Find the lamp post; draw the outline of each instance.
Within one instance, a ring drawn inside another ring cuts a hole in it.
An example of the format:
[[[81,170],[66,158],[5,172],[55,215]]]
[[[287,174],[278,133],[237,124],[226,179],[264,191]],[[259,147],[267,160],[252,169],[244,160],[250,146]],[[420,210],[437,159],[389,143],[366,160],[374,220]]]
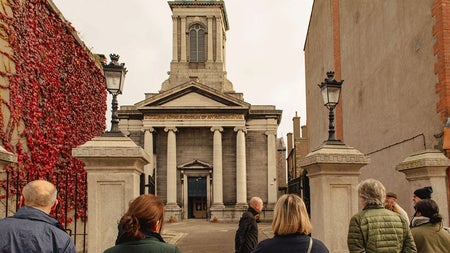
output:
[[[123,87],[125,76],[127,72],[125,67],[125,63],[118,63],[119,58],[120,56],[116,54],[110,54],[110,58],[111,60],[109,64],[103,64],[103,68],[104,74],[106,81],[106,88],[109,93],[113,95],[112,102],[112,110],[111,129],[109,133],[121,135],[118,126],[119,121],[117,112],[118,106],[117,95],[122,94]]]
[[[340,140],[336,140],[335,136],[334,115],[334,110],[339,101],[341,87],[343,82],[343,80],[339,82],[334,79],[334,72],[330,70],[327,74],[327,78],[319,85],[321,92],[324,104],[329,110],[329,131],[328,129],[329,135],[328,140],[324,142],[325,144],[338,145],[344,145]]]

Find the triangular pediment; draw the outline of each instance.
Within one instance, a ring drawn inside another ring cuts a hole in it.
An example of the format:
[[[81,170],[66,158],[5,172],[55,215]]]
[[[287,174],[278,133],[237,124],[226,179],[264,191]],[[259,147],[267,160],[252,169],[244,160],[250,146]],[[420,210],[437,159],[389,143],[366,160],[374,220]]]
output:
[[[200,109],[215,108],[219,109],[221,108],[228,109],[232,108],[239,109],[249,108],[251,105],[242,100],[218,91],[200,83],[191,81],[155,95],[136,104],[137,109],[164,108],[165,109],[186,109],[195,108]]]
[[[222,107],[227,106],[227,105],[202,94],[194,91],[190,91],[192,92],[187,93],[180,97],[178,97],[165,103],[160,105],[171,107],[197,106],[202,105],[200,106],[215,107]]]
[[[194,160],[187,163],[183,164],[182,164],[177,167],[180,169],[188,169],[186,170],[193,169],[210,169],[214,167],[212,165],[207,163],[203,161],[198,160]]]

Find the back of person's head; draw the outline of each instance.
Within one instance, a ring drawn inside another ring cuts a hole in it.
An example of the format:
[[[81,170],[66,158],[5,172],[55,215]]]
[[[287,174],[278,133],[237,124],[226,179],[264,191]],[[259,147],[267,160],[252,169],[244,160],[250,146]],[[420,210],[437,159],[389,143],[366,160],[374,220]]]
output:
[[[254,196],[256,197],[252,197],[249,202],[249,206],[255,210],[256,211],[260,212],[262,210],[263,206],[263,202],[261,198]]]
[[[57,191],[55,186],[51,183],[47,181],[43,180],[36,180],[28,183],[22,190],[22,195],[24,199],[24,203],[26,206],[30,206],[43,209],[49,208],[53,206],[56,200],[57,196]]]
[[[138,197],[131,202],[127,211],[121,219],[118,227],[122,230],[119,240],[120,242],[140,240],[146,237],[146,235],[153,232],[160,233],[163,225],[164,217],[164,207],[162,201],[156,196],[149,194],[145,194]],[[155,226],[159,228],[158,231],[154,231]]]
[[[433,190],[431,186],[427,186],[427,187],[420,188],[414,191],[414,195],[421,199],[431,199],[431,195],[433,192]]]
[[[367,205],[377,205],[382,207],[384,202],[385,202],[386,197],[386,193],[384,185],[379,181],[374,179],[367,179],[363,181],[358,185],[358,192],[360,197],[364,199],[364,200]]]
[[[442,217],[439,213],[439,208],[437,204],[434,200],[428,199],[424,199],[417,202],[414,207],[417,214],[419,211],[421,215],[430,219],[430,223],[434,224],[443,222],[442,221]]]
[[[280,197],[277,202],[274,209],[274,216],[272,224],[272,229],[275,235],[284,235],[298,233],[306,234],[310,234],[312,227],[307,211],[304,201],[297,195],[293,194],[285,194]]]

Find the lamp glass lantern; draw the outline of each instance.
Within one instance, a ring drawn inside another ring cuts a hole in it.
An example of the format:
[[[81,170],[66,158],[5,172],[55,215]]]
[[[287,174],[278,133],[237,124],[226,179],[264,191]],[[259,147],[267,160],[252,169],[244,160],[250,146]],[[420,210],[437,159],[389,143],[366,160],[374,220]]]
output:
[[[334,79],[334,72],[332,71],[327,72],[327,77],[319,86],[321,90],[321,93],[324,105],[329,109],[329,135],[328,140],[324,143],[329,144],[337,144],[341,145],[343,143],[338,140],[337,141],[335,137],[334,116],[334,110],[336,106],[339,102],[341,88],[343,83],[343,80],[339,82]]]
[[[120,131],[118,127],[119,120],[117,111],[118,107],[117,95],[122,94],[125,76],[127,72],[126,68],[124,63],[119,64],[118,61],[120,56],[116,54],[110,54],[111,63],[102,65],[106,82],[106,88],[109,93],[113,95],[112,102],[112,111],[111,128],[110,133],[114,133],[120,134]]]
[[[113,54],[110,55],[111,60],[112,61],[108,64],[103,65],[104,77],[105,75],[106,83],[106,87],[108,91],[109,92],[114,95],[115,94],[122,94],[125,76],[127,71],[124,65],[126,65],[124,63],[120,64],[118,63],[119,55]]]

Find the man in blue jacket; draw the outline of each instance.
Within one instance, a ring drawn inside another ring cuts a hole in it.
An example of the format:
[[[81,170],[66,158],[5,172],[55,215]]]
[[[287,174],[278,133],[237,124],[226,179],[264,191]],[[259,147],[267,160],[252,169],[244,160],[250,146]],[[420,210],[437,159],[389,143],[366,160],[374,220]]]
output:
[[[22,206],[13,216],[0,220],[0,253],[12,253],[25,252],[29,253],[46,252],[76,253],[72,238],[65,232],[60,223],[49,215],[51,211],[55,208],[58,202],[56,197],[57,191],[54,185],[44,180],[36,180],[29,183],[23,188],[20,200]]]

